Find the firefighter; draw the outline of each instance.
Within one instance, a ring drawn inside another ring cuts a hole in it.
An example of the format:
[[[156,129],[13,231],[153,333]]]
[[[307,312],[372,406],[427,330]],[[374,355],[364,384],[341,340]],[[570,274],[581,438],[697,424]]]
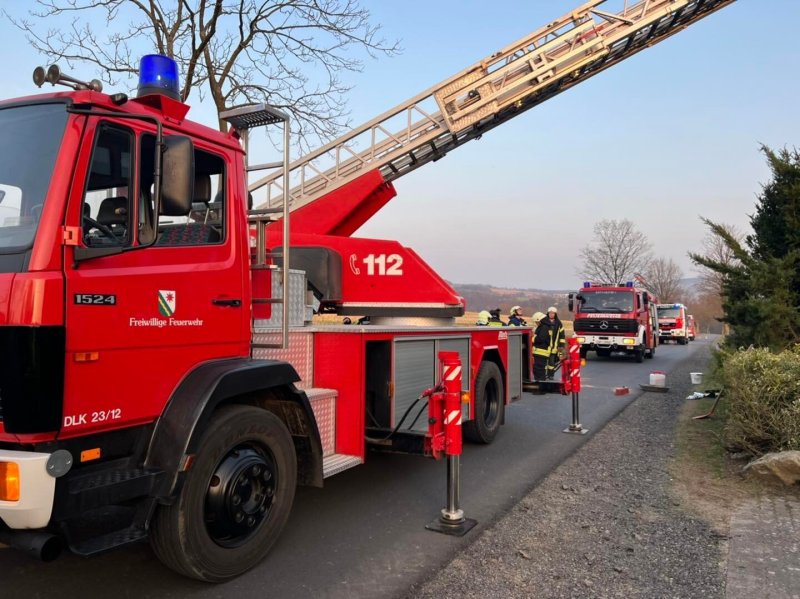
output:
[[[476,324],[478,326],[488,326],[491,315],[489,311],[483,310],[478,314],[478,318]]]
[[[546,378],[546,369],[550,353],[550,327],[546,322],[547,316],[539,311],[533,315],[534,336],[533,341],[533,360],[534,364],[533,368],[535,381],[544,381]]]
[[[488,322],[488,326],[493,327],[502,327],[508,325],[500,318],[501,308],[496,308],[496,309],[489,311],[490,317]]]
[[[519,306],[515,306],[511,308],[509,317],[508,326],[526,326],[527,324],[522,315],[522,308]]]
[[[547,365],[547,379],[552,380],[561,355],[562,355],[566,344],[565,330],[557,314],[557,310],[553,305],[547,309],[547,317],[545,321],[549,328],[550,338],[549,353]]]

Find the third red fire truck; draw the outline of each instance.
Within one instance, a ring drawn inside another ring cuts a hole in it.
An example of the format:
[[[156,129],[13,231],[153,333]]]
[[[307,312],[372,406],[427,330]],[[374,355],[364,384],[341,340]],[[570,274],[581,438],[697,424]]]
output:
[[[488,444],[498,432],[507,403],[520,397],[530,373],[530,328],[458,328],[452,319],[464,311],[463,299],[414,252],[394,241],[354,238],[350,236],[395,194],[392,181],[722,8],[734,0],[650,0],[628,4],[618,13],[605,13],[592,1],[297,161],[288,161],[289,120],[269,105],[241,107],[220,115],[231,127],[226,134],[186,119],[189,108],[177,99],[177,68],[158,56],[142,62],[138,98],[102,93],[99,83],[66,78],[54,67],[34,71],[35,83],[65,84],[75,89],[0,102],[0,125],[4,138],[0,176],[0,348],[0,541],[46,559],[54,557],[63,542],[76,554],[91,555],[148,537],[159,559],[178,572],[205,581],[225,581],[253,567],[268,553],[289,517],[296,484],[320,486],[327,477],[367,460],[367,447],[430,455],[439,416],[429,416],[423,395],[439,379],[437,354],[458,355],[461,367],[450,366],[452,376],[462,376],[464,430],[472,440]],[[250,131],[259,127],[283,127],[285,153],[280,164],[252,164],[248,144]],[[313,311],[370,316],[370,325],[312,326]],[[252,182],[250,172],[277,167],[274,173]],[[249,191],[262,208],[248,212]]]

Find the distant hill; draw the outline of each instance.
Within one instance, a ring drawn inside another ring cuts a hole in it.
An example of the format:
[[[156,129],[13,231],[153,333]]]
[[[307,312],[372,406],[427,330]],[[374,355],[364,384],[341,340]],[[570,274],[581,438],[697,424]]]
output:
[[[571,291],[563,290],[547,290],[508,288],[479,284],[450,283],[454,288],[467,301],[467,310],[476,312],[486,309],[500,308],[503,315],[507,316],[512,306],[517,305],[522,307],[524,315],[529,317],[536,311],[544,311],[550,306],[555,306],[563,319],[568,319],[567,302],[567,294]]]

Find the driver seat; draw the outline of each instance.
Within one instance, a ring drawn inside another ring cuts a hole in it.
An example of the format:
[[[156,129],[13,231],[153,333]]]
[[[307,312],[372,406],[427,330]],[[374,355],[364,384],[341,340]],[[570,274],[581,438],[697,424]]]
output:
[[[105,225],[111,229],[118,238],[124,237],[127,231],[128,213],[128,201],[126,197],[122,196],[105,198],[100,204],[96,220],[101,224]]]

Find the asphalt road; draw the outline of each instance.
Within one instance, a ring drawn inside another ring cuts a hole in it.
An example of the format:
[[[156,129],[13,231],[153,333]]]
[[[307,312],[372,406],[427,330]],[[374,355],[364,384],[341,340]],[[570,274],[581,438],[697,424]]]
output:
[[[478,520],[478,527],[461,539],[427,531],[424,526],[437,517],[445,502],[446,464],[414,456],[369,454],[367,463],[326,480],[325,489],[300,488],[287,528],[265,562],[240,578],[223,585],[209,585],[184,579],[161,566],[146,544],[134,545],[89,560],[68,555],[45,565],[0,545],[0,598],[76,597],[199,598],[234,597],[238,599],[313,597],[369,598],[402,596],[413,583],[427,578],[474,538],[479,530],[500,517],[567,456],[641,394],[637,385],[648,382],[650,370],[665,370],[669,386],[671,370],[679,363],[689,359],[699,345],[712,342],[706,336],[686,346],[670,345],[660,346],[654,359],[640,364],[620,359],[598,359],[592,354],[584,371],[580,422],[591,431],[588,435],[569,435],[562,433],[572,417],[570,399],[559,395],[526,396],[506,409],[506,424],[492,446],[466,445],[462,461],[461,504],[467,516]],[[625,385],[631,389],[630,395],[615,396],[612,388]],[[647,400],[658,401],[658,394],[647,394]]]

